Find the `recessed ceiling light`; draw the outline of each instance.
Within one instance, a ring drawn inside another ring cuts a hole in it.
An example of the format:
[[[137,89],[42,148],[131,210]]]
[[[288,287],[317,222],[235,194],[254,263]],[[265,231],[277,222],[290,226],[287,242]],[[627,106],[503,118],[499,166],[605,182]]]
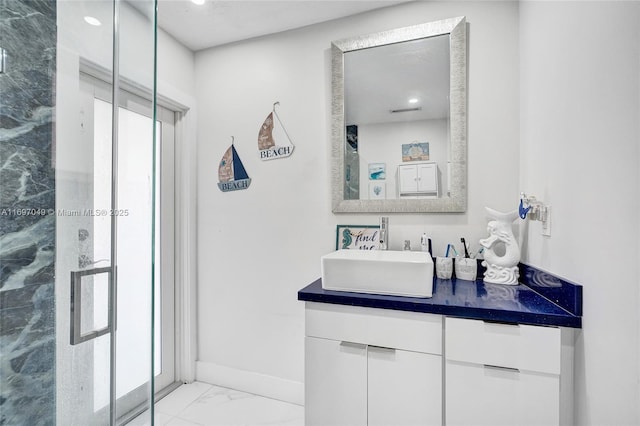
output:
[[[85,22],[93,26],[100,26],[101,24],[101,23],[97,18],[90,16],[84,16],[84,18]]]
[[[205,2],[205,0],[191,0],[194,4],[199,5],[203,5]]]
[[[410,98],[408,102],[411,104],[419,103],[417,102],[420,101],[416,98]]]

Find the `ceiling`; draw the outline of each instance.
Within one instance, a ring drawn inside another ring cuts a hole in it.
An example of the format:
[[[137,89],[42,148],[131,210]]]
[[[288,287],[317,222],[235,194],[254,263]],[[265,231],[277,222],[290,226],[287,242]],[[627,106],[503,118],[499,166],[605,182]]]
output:
[[[191,50],[195,51],[247,39],[285,31],[393,5],[408,0],[279,0],[252,0],[218,1],[208,0],[202,5],[196,5],[190,0],[158,0],[158,26]],[[136,6],[135,1],[131,1],[132,6]]]
[[[346,122],[362,124],[444,118],[448,117],[449,37],[436,38],[426,43],[422,41],[375,49],[366,49],[357,54],[352,52],[345,64],[349,69],[363,72],[345,72],[345,87],[349,88],[345,94]],[[225,1],[205,0],[204,5],[196,5],[190,0],[158,0],[158,26],[192,51],[196,51],[261,36],[272,34],[349,16],[406,2],[411,0],[229,0]],[[420,110],[392,114],[389,110],[417,107]],[[138,8],[148,2],[127,1]],[[407,104],[408,98],[417,98],[418,104]],[[380,53],[387,59],[379,59]]]

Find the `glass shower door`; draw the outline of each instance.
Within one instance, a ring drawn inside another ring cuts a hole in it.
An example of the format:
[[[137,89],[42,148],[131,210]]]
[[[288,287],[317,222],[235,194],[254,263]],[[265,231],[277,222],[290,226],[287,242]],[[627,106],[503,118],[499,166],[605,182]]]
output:
[[[153,412],[153,336],[155,163],[154,122],[154,96],[154,78],[155,1],[149,0],[132,2],[95,0],[83,1],[62,0],[57,2],[58,20],[58,58],[55,166],[56,190],[56,413],[57,425],[93,425],[122,424],[144,411]],[[123,87],[137,91],[142,96],[130,97]]]

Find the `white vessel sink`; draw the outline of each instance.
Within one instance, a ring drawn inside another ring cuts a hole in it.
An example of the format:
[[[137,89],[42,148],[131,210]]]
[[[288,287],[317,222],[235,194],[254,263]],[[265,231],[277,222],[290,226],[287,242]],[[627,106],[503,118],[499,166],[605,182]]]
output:
[[[331,290],[366,293],[420,297],[432,297],[434,264],[428,252],[395,251],[383,250],[339,250],[321,257],[322,285],[324,289]]]

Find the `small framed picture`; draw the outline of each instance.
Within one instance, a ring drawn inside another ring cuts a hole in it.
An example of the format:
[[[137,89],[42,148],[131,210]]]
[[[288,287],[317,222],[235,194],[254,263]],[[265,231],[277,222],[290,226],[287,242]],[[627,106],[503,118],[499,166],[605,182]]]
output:
[[[415,142],[408,144],[402,144],[402,162],[415,161],[429,161],[429,142]]]
[[[369,183],[369,199],[375,200],[376,199],[386,199],[386,183],[384,182],[373,182]]]
[[[369,180],[382,180],[386,179],[386,163],[368,163]]]
[[[379,249],[379,226],[347,225],[337,225],[336,236],[336,250],[344,249],[359,250],[375,250]]]

